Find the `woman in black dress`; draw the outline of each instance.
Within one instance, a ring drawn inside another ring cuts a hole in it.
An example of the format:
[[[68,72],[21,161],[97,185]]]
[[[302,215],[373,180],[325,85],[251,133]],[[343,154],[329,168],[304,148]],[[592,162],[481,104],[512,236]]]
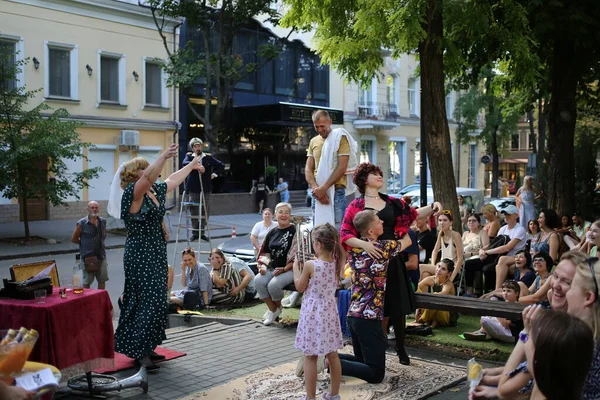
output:
[[[353,180],[362,196],[352,201],[348,206],[340,230],[342,243],[347,248],[357,247],[366,250],[372,258],[380,258],[380,253],[372,243],[359,239],[359,234],[353,224],[354,215],[365,209],[371,209],[376,210],[384,225],[384,233],[377,239],[384,240],[399,239],[408,232],[413,221],[419,216],[427,217],[437,211],[442,210],[442,205],[438,202],[433,203],[429,206],[414,209],[401,199],[388,196],[378,192],[383,186],[382,170],[377,166],[369,163],[362,163],[357,167]],[[391,317],[396,337],[396,351],[402,364],[409,365],[410,360],[404,347],[404,336],[406,315],[414,312],[416,307],[414,295],[407,273],[402,254],[390,260],[388,269],[384,307],[384,320],[382,328],[387,332],[387,326]]]

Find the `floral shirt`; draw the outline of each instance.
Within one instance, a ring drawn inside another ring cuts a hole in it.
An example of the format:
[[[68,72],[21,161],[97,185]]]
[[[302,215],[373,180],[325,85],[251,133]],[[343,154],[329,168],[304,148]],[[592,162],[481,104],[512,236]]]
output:
[[[380,197],[387,203],[392,205],[395,221],[394,231],[398,239],[402,237],[409,230],[411,225],[418,215],[417,210],[413,208],[401,199],[399,199],[380,193]],[[346,250],[352,249],[343,242],[353,237],[359,237],[359,233],[355,228],[353,224],[353,220],[356,214],[365,209],[365,200],[363,195],[350,203],[347,208],[343,219],[340,231],[340,240]]]
[[[376,260],[370,257],[367,252],[359,248],[353,248],[349,252],[351,258],[350,262],[352,269],[351,301],[349,307],[348,316],[365,319],[383,319],[384,300],[385,294],[387,270],[390,258],[395,257],[400,251],[400,246],[398,242],[394,240],[381,240],[373,242],[375,247],[381,250],[383,254],[382,259]]]

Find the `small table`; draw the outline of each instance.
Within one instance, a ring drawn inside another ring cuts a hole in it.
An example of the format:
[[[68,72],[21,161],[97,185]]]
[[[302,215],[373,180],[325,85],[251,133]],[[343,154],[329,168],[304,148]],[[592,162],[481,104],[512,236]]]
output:
[[[36,329],[40,336],[28,360],[56,366],[61,372],[63,380],[100,368],[110,368],[114,366],[114,331],[112,321],[112,305],[109,295],[105,290],[87,289],[81,294],[75,294],[69,291],[67,299],[62,299],[55,288],[52,294],[46,298],[44,303],[39,303],[35,300],[23,300],[0,298],[0,329],[18,329],[23,326],[29,329]]]

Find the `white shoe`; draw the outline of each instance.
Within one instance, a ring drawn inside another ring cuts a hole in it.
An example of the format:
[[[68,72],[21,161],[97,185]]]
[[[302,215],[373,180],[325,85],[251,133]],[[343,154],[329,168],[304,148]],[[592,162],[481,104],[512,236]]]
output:
[[[266,319],[270,311],[268,308],[267,310],[263,315],[263,320]]]
[[[301,296],[299,292],[292,292],[288,297],[284,298],[281,302],[282,306],[286,308],[291,308],[296,307],[300,300]]]
[[[275,313],[270,311],[267,311],[265,320],[263,322],[264,325],[267,326],[271,325],[275,320]]]
[[[274,317],[273,318],[274,321],[279,317],[282,312],[282,308],[280,307],[278,308],[277,308],[275,312],[273,312]]]
[[[394,327],[390,328],[390,331],[388,335],[387,336],[388,340],[395,340],[396,338],[395,333],[393,328]]]

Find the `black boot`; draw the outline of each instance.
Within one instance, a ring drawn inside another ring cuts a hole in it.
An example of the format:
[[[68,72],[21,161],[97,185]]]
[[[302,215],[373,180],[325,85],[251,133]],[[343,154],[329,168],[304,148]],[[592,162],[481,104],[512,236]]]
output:
[[[405,333],[406,321],[406,316],[399,318],[393,318],[392,322],[394,330],[396,337],[396,352],[399,358],[399,362],[403,365],[410,365],[410,359],[405,349],[404,344]]]

